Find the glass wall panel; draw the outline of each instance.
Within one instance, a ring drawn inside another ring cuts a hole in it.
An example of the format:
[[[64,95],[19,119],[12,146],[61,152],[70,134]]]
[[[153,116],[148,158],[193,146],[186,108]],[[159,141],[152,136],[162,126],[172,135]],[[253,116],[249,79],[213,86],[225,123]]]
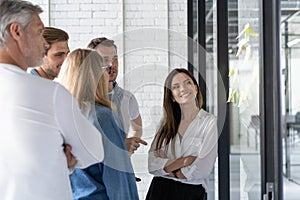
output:
[[[206,102],[207,109],[213,114],[218,117],[218,105],[217,98],[218,100],[217,87],[217,82],[218,72],[216,62],[217,62],[216,58],[216,32],[217,34],[216,25],[216,5],[215,7],[216,1],[214,0],[207,0],[205,3],[205,41],[206,59],[205,64],[206,62],[206,76],[205,78],[207,87],[206,96],[207,101]],[[218,183],[218,158],[216,161],[214,172],[211,176],[210,183],[210,188],[212,188],[209,193],[208,200],[215,200],[219,198],[218,190],[219,192]]]
[[[300,181],[300,91],[300,84],[298,83],[300,72],[300,61],[299,57],[300,53],[300,1],[294,1],[281,1],[281,31],[282,35],[281,39],[281,55],[282,61],[281,65],[282,71],[281,81],[282,87],[282,110],[283,118],[282,116],[283,138],[283,161],[284,183],[284,199],[288,200],[299,199]]]
[[[260,112],[259,107],[259,87],[263,87],[259,81],[260,61],[261,52],[260,41],[262,27],[260,25],[261,16],[260,15],[260,0],[249,1],[245,0],[228,0],[228,26],[229,86],[228,99],[230,119],[230,200],[251,199],[255,200],[261,198],[261,170],[260,127],[261,121],[259,117]],[[290,200],[299,199],[300,179],[300,89],[298,82],[300,71],[300,0],[281,0],[281,31],[282,35],[281,50],[281,60],[282,74],[281,79],[282,89],[281,93],[282,97],[283,158],[284,182],[284,199]],[[216,0],[205,0],[205,29],[206,63],[205,78],[207,93],[207,110],[218,116],[217,109],[218,102],[217,85],[218,72],[217,67],[217,19]],[[209,199],[219,199],[218,188],[218,162],[211,179],[211,185],[209,193]],[[197,44],[199,31],[198,22],[198,0],[193,0],[193,39]],[[199,61],[199,46],[195,45],[193,57],[194,66],[198,66],[203,67]]]
[[[260,135],[259,100],[259,64],[260,59],[259,44],[260,23],[259,0],[252,1],[240,0],[228,0],[228,26],[229,72],[229,90],[228,99],[230,118],[230,180],[231,186],[230,193],[231,199],[237,200],[244,199],[260,199],[261,194]]]

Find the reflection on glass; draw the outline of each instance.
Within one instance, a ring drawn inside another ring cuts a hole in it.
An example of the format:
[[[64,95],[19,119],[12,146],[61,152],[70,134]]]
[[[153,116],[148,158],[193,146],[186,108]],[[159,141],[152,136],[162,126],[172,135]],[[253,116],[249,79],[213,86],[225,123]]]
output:
[[[281,1],[281,20],[282,44],[281,48],[282,70],[281,82],[282,88],[281,94],[282,94],[282,106],[283,149],[283,155],[284,189],[284,199],[290,200],[299,199],[300,179],[300,95],[299,78],[300,70],[299,66],[300,62],[299,58],[300,52],[300,7],[299,5],[300,1]]]
[[[259,40],[260,24],[259,1],[229,1],[228,7],[230,12],[228,14],[229,18],[228,37],[229,45],[229,81],[230,85],[228,98],[230,117],[231,155],[230,154],[231,176],[231,199],[260,199],[261,192],[260,141],[259,97]]]

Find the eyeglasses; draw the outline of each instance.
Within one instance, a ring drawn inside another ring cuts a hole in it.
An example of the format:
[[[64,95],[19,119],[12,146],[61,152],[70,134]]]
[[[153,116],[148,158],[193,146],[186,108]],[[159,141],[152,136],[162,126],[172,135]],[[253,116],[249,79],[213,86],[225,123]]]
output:
[[[109,73],[107,74],[111,74],[112,66],[106,65],[108,66],[103,66],[102,69],[104,69]]]

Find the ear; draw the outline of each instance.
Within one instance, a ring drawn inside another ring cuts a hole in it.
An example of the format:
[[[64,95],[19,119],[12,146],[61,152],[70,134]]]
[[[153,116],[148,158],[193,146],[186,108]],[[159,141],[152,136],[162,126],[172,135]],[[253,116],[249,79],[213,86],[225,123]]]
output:
[[[194,87],[197,95],[198,93],[200,90],[201,89],[196,86],[198,85],[194,85]]]
[[[14,22],[10,25],[9,30],[10,34],[13,39],[16,40],[20,40],[23,29],[19,23]]]

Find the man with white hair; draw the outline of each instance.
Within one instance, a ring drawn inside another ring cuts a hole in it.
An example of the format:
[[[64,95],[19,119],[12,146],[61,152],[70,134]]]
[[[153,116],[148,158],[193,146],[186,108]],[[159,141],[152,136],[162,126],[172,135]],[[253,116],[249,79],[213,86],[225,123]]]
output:
[[[26,1],[14,0],[1,0],[0,5],[0,102],[2,106],[0,116],[0,200],[7,200],[72,200],[72,195],[69,180],[69,174],[66,156],[64,152],[64,147],[67,143],[72,146],[72,154],[77,158],[77,167],[84,167],[103,161],[103,152],[102,137],[97,130],[81,113],[76,102],[70,93],[57,83],[33,76],[25,72],[27,68],[37,66],[42,63],[48,44],[43,37],[44,26],[39,16],[43,9]]]

